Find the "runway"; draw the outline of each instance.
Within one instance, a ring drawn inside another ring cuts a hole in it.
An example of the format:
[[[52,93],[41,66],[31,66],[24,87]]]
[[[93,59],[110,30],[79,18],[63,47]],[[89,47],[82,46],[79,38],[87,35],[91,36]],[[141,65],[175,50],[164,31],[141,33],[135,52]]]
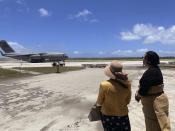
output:
[[[29,63],[25,62],[11,61],[5,62],[7,61],[3,62],[1,60],[0,64],[0,68],[7,68],[22,67],[51,67],[52,65],[51,61],[50,63]],[[68,66],[81,66],[83,64],[108,64],[111,62],[109,61],[100,61],[98,62],[66,62],[65,65]],[[143,64],[143,62],[141,61],[121,61],[121,63],[125,66],[142,66]],[[168,61],[160,61],[164,63],[168,63]]]
[[[18,79],[5,81],[0,83],[0,116],[0,130],[5,131],[90,131],[102,131],[102,126],[100,122],[89,122],[87,117],[91,107],[95,102],[97,98],[100,81],[101,82],[108,79],[103,73],[103,69],[90,69],[88,68],[83,70],[77,71],[68,72],[59,74],[51,74],[35,76],[22,79]],[[145,131],[144,117],[143,116],[141,103],[137,103],[134,99],[134,94],[138,86],[139,80],[144,71],[143,69],[129,69],[124,71],[128,72],[129,78],[132,82],[132,98],[131,102],[129,106],[129,113],[131,125],[133,131]],[[175,91],[174,89],[175,85],[174,81],[175,75],[175,71],[172,69],[163,69],[162,71],[164,76],[165,90],[169,98],[172,131],[175,130],[175,105],[174,101],[175,97]]]

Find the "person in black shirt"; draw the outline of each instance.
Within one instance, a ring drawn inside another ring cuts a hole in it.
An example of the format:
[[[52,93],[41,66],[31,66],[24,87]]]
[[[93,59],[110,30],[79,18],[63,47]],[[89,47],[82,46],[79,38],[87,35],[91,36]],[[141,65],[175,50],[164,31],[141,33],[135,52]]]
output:
[[[143,61],[144,65],[148,68],[147,72],[146,70],[139,82],[140,84],[140,88],[138,92],[139,94],[143,96],[147,95],[148,90],[153,86],[154,86],[158,85],[163,84],[163,77],[160,69],[159,68],[158,64],[160,64],[159,60],[159,56],[154,52],[152,51],[148,51],[150,52],[147,52],[145,56]]]
[[[145,117],[146,131],[169,131],[171,130],[170,126],[169,109],[168,99],[166,95],[163,90],[164,86],[163,82],[163,78],[162,73],[158,65],[160,62],[159,57],[157,53],[153,51],[147,51],[145,55],[143,60],[143,64],[147,67],[147,69],[142,76],[139,82],[139,89],[140,90],[136,91],[135,98],[138,102],[141,100],[143,107],[143,112]]]

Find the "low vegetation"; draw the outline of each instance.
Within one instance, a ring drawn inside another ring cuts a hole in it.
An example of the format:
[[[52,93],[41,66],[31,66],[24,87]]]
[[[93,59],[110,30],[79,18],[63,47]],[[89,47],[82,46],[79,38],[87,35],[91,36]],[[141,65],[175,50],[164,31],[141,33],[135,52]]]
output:
[[[4,69],[0,68],[0,80],[8,79],[12,78],[16,78],[28,76],[31,76],[31,74],[27,73],[23,73],[15,71],[10,70],[8,69]]]
[[[160,66],[159,67],[171,68],[175,68],[175,64],[170,64],[162,63],[158,65]]]
[[[44,74],[55,73],[57,72],[57,67],[26,67],[22,68],[15,68],[18,69],[30,71],[42,73]],[[59,67],[59,72],[62,73],[60,72],[65,72],[78,70],[85,69],[82,67]]]
[[[16,71],[12,71],[14,70],[0,68],[0,80],[2,80],[16,78],[24,77],[29,76],[33,76],[32,74],[28,73],[24,73]],[[15,68],[13,69],[18,69],[28,71],[38,72],[42,74],[56,73],[58,71],[56,67],[29,67],[25,68]],[[82,67],[60,67],[59,70],[60,73],[63,72],[73,71],[78,70],[85,69]]]
[[[70,58],[67,60],[65,61],[70,62],[85,62],[100,61],[110,61],[114,60],[125,61],[142,61],[143,59],[143,57],[107,57],[105,58]],[[173,60],[174,59],[175,61],[175,57],[171,56],[169,57],[160,57],[160,60]]]
[[[172,64],[163,63],[159,64],[159,67],[162,69],[171,69],[175,68],[175,64]],[[136,68],[145,68],[146,70],[146,67],[144,66],[139,66]]]
[[[130,58],[124,57],[126,58],[114,57],[107,57],[105,58],[70,58],[67,60],[65,61],[70,62],[85,62],[100,61],[104,61],[119,60],[133,60],[133,61],[137,60],[141,60],[143,58],[137,57]]]

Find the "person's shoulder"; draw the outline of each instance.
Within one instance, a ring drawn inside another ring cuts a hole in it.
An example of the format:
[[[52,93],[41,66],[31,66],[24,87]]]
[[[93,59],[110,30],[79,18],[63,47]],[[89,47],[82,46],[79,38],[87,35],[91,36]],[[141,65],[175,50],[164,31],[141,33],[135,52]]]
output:
[[[157,68],[156,68],[152,66],[150,67],[145,71],[143,75],[146,75],[144,76],[152,74],[153,72],[157,71]]]
[[[104,81],[100,83],[100,89],[104,91],[104,92],[108,89],[109,85],[109,82],[108,81]]]
[[[149,68],[148,71],[150,74],[152,72],[157,73],[161,72],[160,68],[157,66],[155,67],[153,66]]]
[[[131,87],[131,81],[129,80],[128,79],[127,83],[129,90]]]
[[[107,81],[104,81],[100,83],[100,87],[104,87],[103,88],[107,87],[111,85],[111,83],[108,79]]]

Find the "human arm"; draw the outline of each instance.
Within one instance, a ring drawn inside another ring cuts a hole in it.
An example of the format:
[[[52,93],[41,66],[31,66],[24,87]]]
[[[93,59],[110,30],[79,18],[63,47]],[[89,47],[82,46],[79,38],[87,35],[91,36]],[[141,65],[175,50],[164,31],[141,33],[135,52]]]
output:
[[[139,93],[138,94],[138,89],[135,94],[135,99],[138,103],[140,101],[141,97]]]
[[[103,88],[102,84],[100,84],[99,92],[96,104],[102,105],[104,101],[105,97],[104,89]]]

